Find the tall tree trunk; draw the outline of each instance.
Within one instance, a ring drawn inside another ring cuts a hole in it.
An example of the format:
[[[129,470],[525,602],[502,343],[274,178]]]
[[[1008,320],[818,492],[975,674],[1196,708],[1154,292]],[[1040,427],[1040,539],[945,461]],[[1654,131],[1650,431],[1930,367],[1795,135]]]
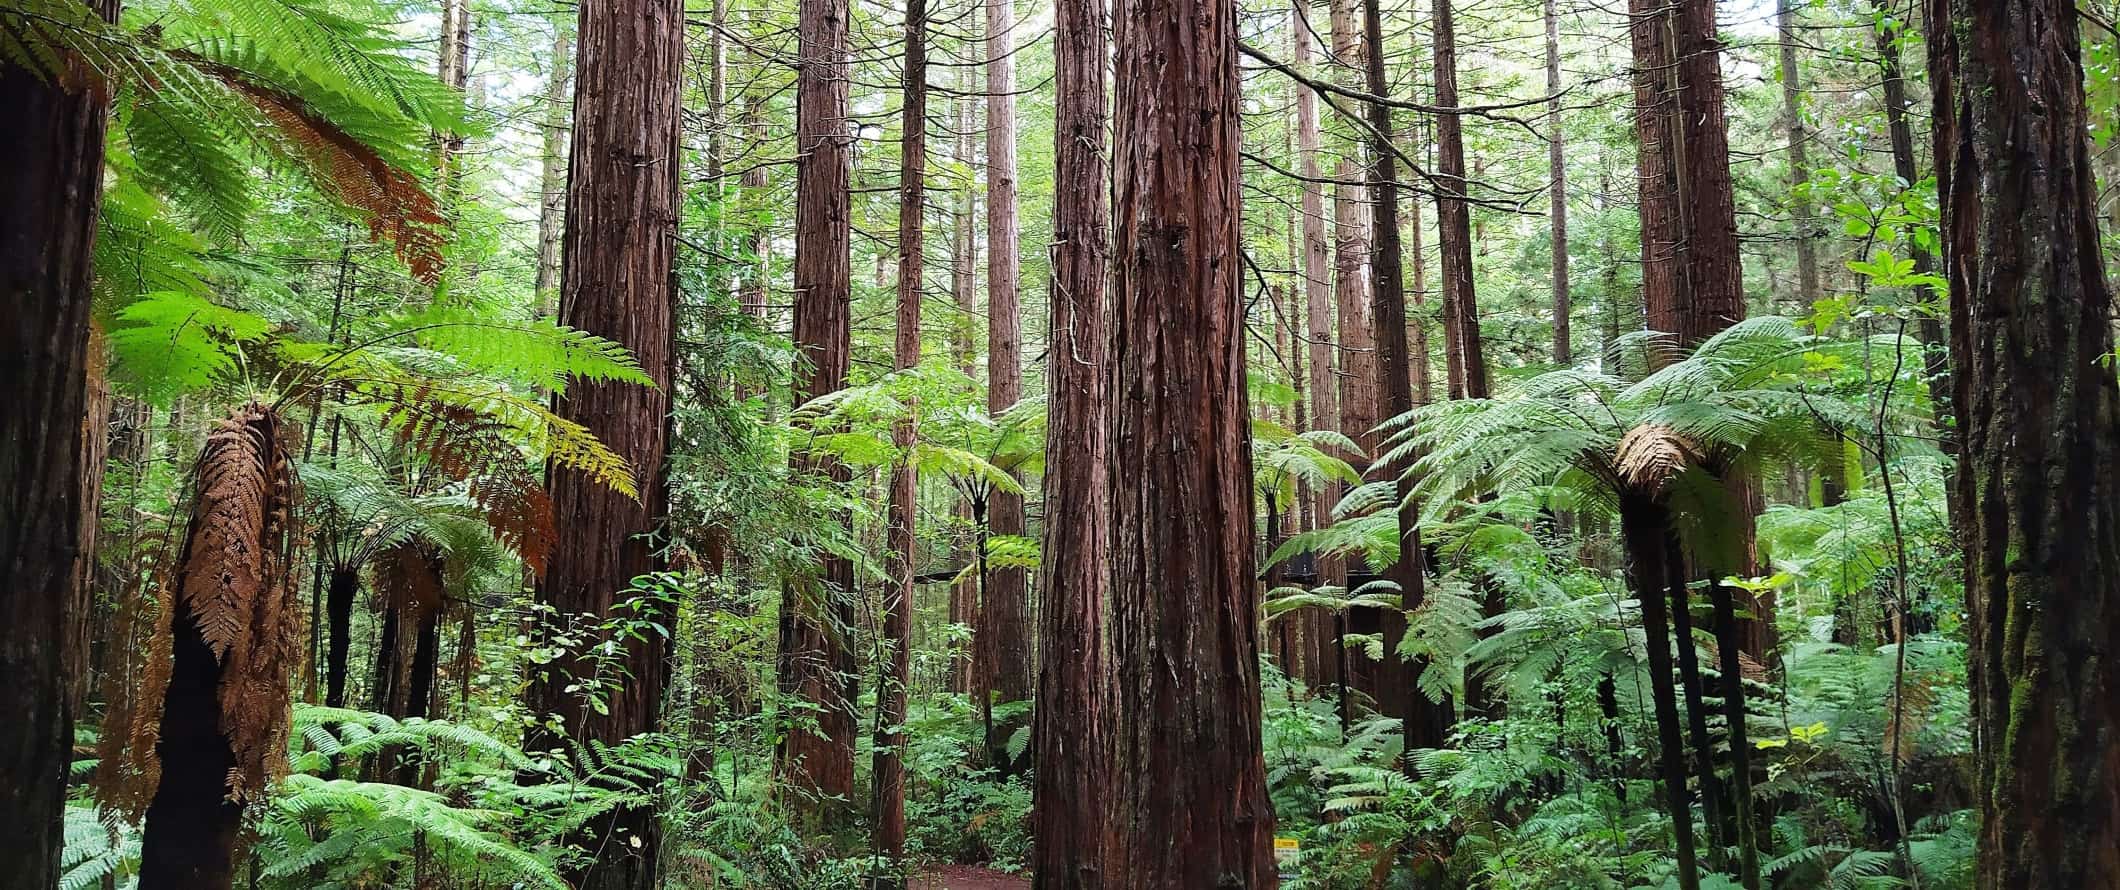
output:
[[[1101,0],[1057,0],[1055,16],[1056,85],[1054,239],[1048,346],[1047,470],[1043,483],[1047,525],[1041,570],[1039,632],[1042,661],[1034,716],[1034,842],[1030,866],[1037,890],[1091,890],[1110,885],[1101,850],[1107,827],[1106,796],[1110,789],[1106,710],[1111,662],[1103,639],[1107,608],[1110,499],[1104,298],[1109,248],[1105,153],[1107,49]]]
[[[567,156],[573,53],[570,37],[564,23],[554,22],[551,69],[547,78],[544,100],[543,136],[537,262],[535,291],[541,315],[549,316],[557,313],[561,267],[561,240],[567,196]]]
[[[1789,171],[1789,205],[1797,268],[1797,303],[1806,312],[1821,296],[1816,240],[1818,225],[1808,191],[1809,175],[1808,144],[1810,136],[1802,111],[1802,84],[1799,63],[1795,4],[1790,0],[1776,0],[1776,15],[1781,45],[1779,55]]]
[[[72,657],[64,643],[75,606],[82,597],[74,564],[84,522],[93,522],[94,506],[82,502],[82,476],[102,468],[82,466],[93,245],[100,199],[108,92],[83,70],[70,70],[71,80],[50,80],[7,60],[0,62],[0,115],[18,134],[0,143],[0,288],[12,309],[0,347],[0,376],[9,381],[14,403],[0,414],[0,503],[9,519],[0,533],[0,564],[9,580],[0,601],[0,708],[13,728],[0,732],[0,838],[0,873],[34,888],[56,886],[59,877],[62,813],[74,731],[66,671]],[[92,7],[108,20],[116,18],[117,0],[100,0]]]
[[[1113,410],[1110,460],[1113,682],[1111,715],[1112,815],[1104,857],[1109,886],[1271,888],[1276,881],[1271,845],[1274,814],[1265,790],[1261,735],[1253,492],[1246,396],[1240,245],[1239,122],[1235,4],[1229,0],[1123,0],[1113,12],[1117,78],[1114,147],[1114,294],[1108,377]]]
[[[1691,798],[1687,783],[1684,739],[1674,690],[1668,602],[1668,563],[1678,555],[1667,506],[1642,496],[1622,494],[1620,508],[1621,531],[1628,558],[1627,572],[1641,609],[1666,808],[1673,827],[1678,884],[1681,890],[1699,890],[1700,880],[1694,843]]]
[[[1438,191],[1438,238],[1441,248],[1442,297],[1447,360],[1452,398],[1487,398],[1490,389],[1485,364],[1473,278],[1473,243],[1461,115],[1443,112],[1436,117]],[[1436,104],[1453,109],[1460,103],[1457,81],[1454,18],[1451,0],[1434,0],[1434,51]]]
[[[1368,189],[1374,199],[1374,248],[1371,267],[1372,323],[1377,343],[1378,388],[1384,393],[1384,410],[1394,418],[1413,409],[1413,392],[1410,378],[1394,146],[1389,142],[1393,127],[1391,108],[1372,101],[1365,108],[1372,135]],[[1411,613],[1423,604],[1425,593],[1417,503],[1411,498],[1414,479],[1403,472],[1410,467],[1376,462],[1370,471],[1394,478],[1397,492],[1397,529],[1401,557],[1390,568],[1387,577],[1399,587],[1404,612]],[[1384,672],[1400,675],[1395,693],[1401,696],[1407,749],[1442,747],[1454,712],[1449,702],[1432,702],[1418,690],[1417,677],[1427,666],[1425,660],[1404,662],[1394,653],[1387,653]],[[1365,58],[1368,92],[1381,97],[1389,92],[1383,41],[1383,26],[1378,0],[1363,0],[1363,16],[1368,50]]]
[[[1318,155],[1320,139],[1316,95],[1312,89],[1296,89],[1297,138],[1300,172],[1305,178],[1300,206],[1303,265],[1310,429],[1339,431],[1340,423],[1334,379],[1333,286],[1329,266],[1324,199]],[[1313,661],[1317,668],[1313,683],[1340,683],[1331,628],[1332,614],[1314,609],[1310,638],[1314,641]],[[1307,74],[1312,73],[1312,31],[1307,0],[1295,4],[1293,62]],[[1309,496],[1313,527],[1331,525],[1332,486],[1316,486]],[[1344,560],[1319,554],[1314,557],[1319,585],[1344,586],[1345,580]]]
[[[1372,431],[1380,420],[1374,337],[1362,271],[1369,261],[1369,225],[1361,187],[1360,146],[1351,138],[1333,176],[1335,278],[1334,289],[1338,326],[1339,430],[1373,454],[1377,440]],[[1332,58],[1340,65],[1334,79],[1353,88],[1365,79],[1365,50],[1359,21],[1361,0],[1331,0],[1330,22]]]
[[[987,0],[986,108],[988,312],[988,411],[996,416],[1022,398],[1019,230],[1017,214],[1017,194],[1013,0]],[[1031,694],[1030,615],[1026,569],[1002,565],[993,570],[981,592],[977,640],[987,659],[977,692],[983,712],[996,705],[1026,700]],[[1019,536],[1025,532],[1025,502],[1020,494],[997,490],[990,495],[989,530],[992,535]],[[1011,772],[1023,766],[1007,756],[1007,744],[1022,720],[989,720],[986,747],[989,762]]]
[[[800,64],[797,87],[797,211],[794,343],[804,362],[794,390],[799,403],[843,389],[850,361],[851,262],[850,139],[848,132],[848,0],[802,0],[799,10]],[[800,699],[815,708],[816,729],[792,728],[781,742],[778,765],[801,819],[813,829],[838,825],[846,815],[834,801],[850,799],[853,789],[854,703],[848,694],[854,675],[853,656],[845,635],[852,626],[853,570],[847,559],[826,556],[816,576],[791,579],[783,590],[779,674],[782,695]],[[826,457],[797,454],[798,469],[845,481],[847,469]]]
[[[1642,275],[1641,301],[1646,325],[1657,330],[1675,331],[1676,320],[1665,317],[1681,303],[1682,274],[1675,255],[1682,237],[1677,207],[1678,183],[1676,138],[1673,125],[1676,118],[1675,69],[1665,0],[1628,0],[1637,140],[1637,176]]]
[[[1556,366],[1567,367],[1573,363],[1571,332],[1572,301],[1569,276],[1568,193],[1562,120],[1562,78],[1559,33],[1560,20],[1556,0],[1544,0],[1546,85],[1550,98],[1548,106],[1550,137],[1549,142],[1551,259],[1553,322],[1553,360]]]
[[[1881,72],[1881,86],[1895,173],[1911,189],[1920,178],[1912,130],[1908,117],[1908,100],[1902,63],[1897,43],[1899,30],[1879,27],[1874,31]],[[1957,454],[1958,425],[1948,419],[1952,416],[1951,369],[1949,346],[1942,319],[1933,314],[1921,313],[1915,329],[1924,345],[1924,365],[1936,431],[1945,454]],[[1907,247],[1917,275],[1937,275],[1935,256],[1911,240]],[[1916,284],[1911,291],[1916,303],[1927,305],[1939,299],[1933,288],[1926,284]],[[1954,521],[1959,511],[1951,510]]]
[[[556,413],[581,425],[628,462],[638,481],[638,498],[628,496],[578,470],[556,466],[548,470],[555,515],[568,518],[572,534],[554,549],[535,595],[561,613],[609,617],[633,578],[662,567],[652,538],[666,511],[664,459],[670,406],[674,250],[676,245],[683,7],[673,0],[612,0],[582,6],[578,22],[577,94],[570,152],[560,320],[571,327],[613,340],[630,350],[655,387],[579,381],[554,400]],[[560,731],[570,738],[612,743],[657,729],[668,672],[668,638],[651,634],[621,643],[627,680],[595,711],[567,687],[585,666],[565,660],[534,681],[527,694],[531,713],[558,715]],[[583,890],[646,890],[656,886],[661,822],[651,806],[622,807],[584,827],[584,842],[600,856],[573,878]],[[674,604],[664,604],[643,616],[674,628]],[[543,737],[536,742],[550,748],[558,740]]]
[[[2120,720],[2120,505],[2109,495],[2120,482],[2120,390],[2104,358],[2113,352],[2113,297],[2103,270],[2089,153],[2076,6],[2064,0],[2030,0],[2009,4],[1931,0],[1930,69],[1936,95],[1937,152],[1951,302],[1954,393],[1964,432],[1954,486],[1961,506],[1978,812],[1982,813],[1975,884],[1983,890],[2120,886],[2120,761],[2114,754]]]
[[[904,859],[906,842],[904,732],[910,677],[911,629],[915,590],[917,471],[911,454],[917,433],[915,417],[909,414],[894,423],[893,442],[903,456],[890,470],[883,628],[886,668],[877,689],[878,707],[872,767],[874,852],[895,861]],[[926,0],[908,0],[901,123],[897,264],[897,309],[893,368],[903,372],[919,365],[921,354],[921,302],[925,269],[924,236],[927,107]],[[877,884],[886,887],[902,887],[904,881],[894,874]]]
[[[955,311],[950,331],[950,347],[953,360],[964,377],[975,379],[974,336],[977,316],[976,285],[977,239],[975,235],[976,207],[972,178],[967,176],[954,196],[951,261],[951,295]],[[973,137],[976,102],[961,97],[952,102],[953,122],[952,160],[963,169],[974,163]],[[976,629],[978,625],[977,586],[971,579],[951,585],[949,615],[951,622]],[[969,694],[980,666],[976,639],[969,657],[953,657],[950,663],[949,690]],[[961,534],[952,537],[952,565],[964,565],[972,561]],[[975,91],[971,66],[958,67],[957,88],[962,95]],[[969,505],[960,500],[954,511],[961,527],[970,523]]]

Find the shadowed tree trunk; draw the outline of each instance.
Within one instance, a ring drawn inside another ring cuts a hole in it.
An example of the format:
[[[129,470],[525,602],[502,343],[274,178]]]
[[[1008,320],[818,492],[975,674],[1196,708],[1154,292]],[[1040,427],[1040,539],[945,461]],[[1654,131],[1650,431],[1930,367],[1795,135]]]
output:
[[[1384,412],[1395,418],[1413,409],[1399,223],[1396,157],[1388,140],[1393,128],[1391,108],[1375,101],[1364,107],[1372,133],[1368,189],[1374,200],[1374,247],[1371,270],[1372,324],[1377,341],[1379,386],[1384,394]],[[1407,749],[1442,747],[1455,713],[1450,702],[1433,702],[1420,692],[1415,679],[1427,667],[1426,660],[1407,662],[1387,651],[1385,673],[1399,676],[1389,693],[1401,696]],[[1411,497],[1414,478],[1401,472],[1408,468],[1379,462],[1370,469],[1395,480],[1398,498],[1397,527],[1401,558],[1392,564],[1386,576],[1399,587],[1402,607],[1408,613],[1421,607],[1425,594],[1417,504]],[[1385,96],[1390,87],[1385,68],[1382,18],[1377,0],[1363,0],[1363,18],[1368,50],[1365,60],[1369,93]],[[1410,755],[1404,765],[1411,770]]]
[[[334,708],[345,707],[352,614],[360,586],[358,569],[347,566],[336,566],[330,572],[325,603],[328,628],[325,705]]]
[[[1274,813],[1265,791],[1261,730],[1253,491],[1246,395],[1240,247],[1239,122],[1235,4],[1229,0],[1121,0],[1113,14],[1117,75],[1114,150],[1113,318],[1107,381],[1113,409],[1110,459],[1112,703],[1112,817],[1104,853],[1108,887],[1271,888],[1277,883],[1271,847]]]
[[[1473,244],[1461,115],[1446,113],[1436,116],[1438,238],[1440,249],[1446,360],[1452,398],[1482,399],[1490,395],[1473,280]],[[1434,51],[1436,104],[1448,108],[1459,105],[1454,18],[1451,0],[1434,0]]]
[[[0,530],[0,564],[9,580],[0,597],[0,707],[10,725],[0,735],[0,873],[29,887],[55,887],[59,877],[62,811],[74,727],[66,670],[73,657],[63,642],[82,596],[75,562],[84,523],[93,521],[94,507],[83,502],[83,474],[102,470],[82,465],[90,320],[92,252],[99,206],[108,93],[78,70],[72,86],[62,86],[8,60],[0,60],[0,116],[17,135],[0,141],[0,289],[11,310],[0,339],[0,379],[7,380],[13,404],[0,413],[0,509],[9,519]],[[107,19],[116,18],[116,0],[101,0],[92,7]]]
[[[1111,665],[1104,644],[1110,515],[1104,299],[1109,241],[1104,133],[1107,119],[1102,0],[1057,0],[1055,24],[1056,76],[1055,180],[1052,309],[1049,317],[1047,467],[1043,485],[1047,528],[1041,570],[1039,628],[1042,661],[1034,715],[1034,843],[1030,865],[1037,890],[1093,890],[1111,885],[1102,858],[1109,776],[1106,705]]]
[[[2088,145],[2076,5],[2064,0],[2024,0],[2012,4],[1931,0],[1930,69],[1936,93],[1937,154],[1951,304],[1953,385],[1964,437],[1955,480],[1962,522],[1979,833],[1975,885],[1983,890],[2053,890],[2120,886],[2120,763],[2114,742],[2120,723],[2120,507],[2120,392],[2111,370],[2113,297],[2104,274]]]
[[[1672,821],[1678,883],[1681,890],[1698,890],[1700,881],[1693,835],[1693,818],[1685,761],[1685,744],[1674,690],[1667,578],[1678,552],[1668,507],[1642,495],[1622,494],[1620,504],[1621,531],[1628,558],[1627,574],[1641,609],[1657,735],[1665,804]]]
[[[986,103],[988,314],[988,411],[997,416],[1022,398],[1019,230],[1017,212],[1017,194],[1013,0],[986,0],[987,24]],[[987,667],[978,673],[983,684],[976,689],[983,714],[997,704],[1027,700],[1031,694],[1030,621],[1026,569],[1013,566],[995,567],[981,586],[977,640]],[[1023,496],[996,489],[990,497],[988,531],[996,536],[1021,536],[1026,529]],[[1006,745],[1023,721],[987,719],[987,761],[1010,773],[1026,765],[1009,759]]]
[[[800,64],[797,87],[797,210],[794,343],[803,362],[794,387],[798,404],[844,388],[849,367],[851,278],[850,139],[847,115],[848,0],[802,0],[799,13]],[[854,704],[850,696],[855,666],[846,635],[852,627],[853,567],[846,559],[826,556],[816,576],[791,579],[784,588],[781,610],[779,680],[782,693],[814,706],[815,727],[790,726],[780,745],[777,766],[801,820],[812,828],[835,827],[846,818],[844,802],[853,794]],[[845,481],[847,469],[828,458],[798,452],[793,458],[799,470]]]
[[[894,444],[903,456],[890,470],[883,627],[886,664],[879,687],[872,769],[874,852],[895,861],[904,859],[906,838],[904,732],[910,674],[911,631],[915,589],[917,473],[911,454],[917,432],[915,418],[908,414],[893,425]],[[893,367],[901,372],[919,365],[922,285],[925,271],[924,234],[927,105],[926,0],[908,0],[903,89],[897,261],[897,309]],[[896,888],[905,884],[893,869],[871,886]]]
[[[253,403],[217,425],[194,467],[196,497],[170,588],[163,593],[169,611],[167,671],[147,670],[143,687],[160,678],[167,686],[142,692],[143,701],[161,700],[153,756],[159,763],[159,779],[145,813],[138,878],[140,890],[225,890],[233,885],[246,802],[265,796],[287,754],[291,674],[303,653],[299,607],[287,569],[278,562],[290,542],[293,479],[278,416]],[[143,705],[136,719],[154,719],[152,705]]]
[[[535,594],[562,614],[589,614],[607,620],[636,577],[663,566],[652,536],[666,511],[665,453],[671,379],[673,258],[676,241],[683,8],[672,0],[614,0],[582,5],[578,23],[577,86],[569,166],[559,320],[566,325],[613,340],[630,350],[655,387],[582,381],[554,400],[557,414],[577,422],[628,462],[638,481],[639,497],[630,497],[576,469],[556,465],[548,470],[555,515],[564,518],[570,531],[554,549]],[[658,728],[668,673],[668,638],[649,634],[622,644],[625,680],[597,713],[566,687],[587,669],[564,659],[534,681],[527,695],[531,713],[557,715],[565,737],[614,743]],[[599,856],[572,879],[583,890],[647,890],[656,886],[661,823],[651,806],[622,807],[584,826],[582,841]],[[667,604],[638,616],[674,628],[674,610]],[[558,738],[534,738],[535,747],[554,748]]]
[[[1920,179],[1912,130],[1908,118],[1908,100],[1896,29],[1876,28],[1874,33],[1881,71],[1881,85],[1895,174],[1912,189]],[[1924,344],[1924,365],[1940,448],[1947,454],[1957,454],[1958,425],[1949,420],[1952,414],[1951,369],[1949,346],[1942,319],[1935,314],[1921,313],[1915,329]],[[1917,275],[1938,275],[1935,257],[1919,244],[1911,241],[1906,245]],[[1926,284],[1916,284],[1911,291],[1916,302],[1927,306],[1939,299],[1933,288]],[[1954,522],[1959,510],[1953,509]]]

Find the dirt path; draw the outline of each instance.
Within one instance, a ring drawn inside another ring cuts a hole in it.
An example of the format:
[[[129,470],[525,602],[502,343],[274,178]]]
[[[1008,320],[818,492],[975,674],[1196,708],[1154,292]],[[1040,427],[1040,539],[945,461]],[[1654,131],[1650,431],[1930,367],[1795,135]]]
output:
[[[913,880],[910,890],[1025,890],[1031,886],[1028,877],[969,866],[949,865],[929,870]]]

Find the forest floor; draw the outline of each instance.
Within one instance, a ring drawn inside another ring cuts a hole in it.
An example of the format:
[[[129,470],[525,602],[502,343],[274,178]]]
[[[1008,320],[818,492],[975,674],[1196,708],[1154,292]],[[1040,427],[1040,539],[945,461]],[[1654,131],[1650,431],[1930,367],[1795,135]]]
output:
[[[909,890],[1024,890],[1032,885],[1027,877],[978,867],[955,865],[947,865],[930,870],[915,878]]]

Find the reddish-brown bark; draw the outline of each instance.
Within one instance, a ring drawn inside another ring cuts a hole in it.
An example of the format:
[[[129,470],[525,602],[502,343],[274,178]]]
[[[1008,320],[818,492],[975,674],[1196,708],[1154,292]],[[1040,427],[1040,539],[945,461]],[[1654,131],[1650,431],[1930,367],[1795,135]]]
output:
[[[1356,441],[1366,453],[1374,453],[1378,439],[1371,432],[1381,419],[1377,382],[1375,344],[1363,271],[1369,260],[1370,225],[1361,182],[1360,146],[1350,141],[1334,173],[1334,293],[1338,330],[1337,351],[1339,431]],[[1331,0],[1330,29],[1332,57],[1340,66],[1334,77],[1348,87],[1362,83],[1367,50],[1362,40],[1359,0]]]
[[[582,6],[578,24],[577,95],[570,153],[560,313],[562,323],[625,345],[656,385],[579,382],[554,400],[557,413],[580,424],[629,463],[639,483],[637,499],[577,470],[555,465],[548,471],[555,515],[564,518],[568,533],[554,550],[537,590],[538,598],[564,614],[612,615],[634,578],[663,565],[651,536],[665,514],[665,454],[671,373],[672,265],[676,243],[683,8],[672,0],[613,0]],[[612,742],[657,729],[668,671],[666,638],[651,634],[624,645],[628,680],[608,697],[605,714],[588,709],[580,694],[566,691],[576,667],[563,662],[534,681],[527,698],[533,713],[558,715],[562,732],[573,739]],[[587,826],[587,845],[601,853],[575,880],[580,888],[649,888],[655,887],[661,824],[650,807],[624,808]],[[643,616],[667,625],[675,624],[672,610],[659,608]]]
[[[995,416],[1022,399],[1019,229],[1017,195],[1014,48],[1016,42],[1013,0],[986,0],[986,171],[987,175],[988,409]],[[1029,699],[1031,691],[1030,616],[1026,569],[999,565],[987,573],[980,595],[976,640],[984,665],[976,674],[981,683],[975,690],[983,713],[993,705]],[[987,532],[996,536],[1021,536],[1025,531],[1025,502],[1020,494],[997,490],[990,495]],[[1012,771],[1022,765],[1007,757],[1007,743],[1022,724],[1021,720],[986,720],[988,761]]]
[[[1113,11],[1117,75],[1114,145],[1114,295],[1108,383],[1113,409],[1110,459],[1112,608],[1111,814],[1104,859],[1108,886],[1270,888],[1277,882],[1270,846],[1275,816],[1265,791],[1258,673],[1259,633],[1240,274],[1239,123],[1235,4],[1229,0],[1123,0]]]
[[[1054,239],[1051,313],[1049,317],[1047,463],[1043,495],[1047,505],[1038,635],[1042,657],[1034,716],[1034,844],[1030,864],[1035,886],[1049,890],[1091,890],[1110,885],[1101,858],[1109,761],[1105,751],[1105,693],[1110,667],[1103,636],[1106,607],[1109,499],[1106,488],[1108,467],[1104,295],[1109,240],[1104,152],[1106,43],[1099,0],[1057,0],[1055,21],[1056,87]]]
[[[61,86],[7,61],[0,63],[0,116],[15,134],[0,142],[0,288],[11,309],[0,336],[0,379],[7,380],[14,402],[0,416],[0,513],[0,562],[9,581],[0,597],[0,701],[9,725],[0,735],[0,846],[0,873],[27,886],[55,886],[59,876],[62,812],[73,731],[66,670],[73,657],[64,641],[82,594],[75,560],[84,522],[92,521],[94,506],[83,502],[83,476],[101,469],[82,465],[92,256],[99,202],[108,94],[79,70],[73,83]],[[116,0],[101,0],[92,6],[107,19],[116,17]]]
[[[1337,393],[1334,381],[1333,286],[1329,264],[1324,197],[1320,184],[1319,129],[1316,92],[1307,88],[1296,89],[1297,136],[1300,170],[1305,179],[1300,207],[1308,368],[1309,426],[1313,429],[1338,431],[1340,427]],[[1339,683],[1337,643],[1333,631],[1333,615],[1318,609],[1308,616],[1311,672],[1304,678],[1314,686]],[[1307,18],[1307,3],[1295,5],[1293,64],[1311,74],[1312,24]],[[1309,495],[1308,511],[1312,528],[1329,526],[1334,498],[1333,486],[1317,486]],[[1317,558],[1317,585],[1344,585],[1345,565],[1339,557]]]
[[[1936,93],[1937,159],[1950,297],[1954,394],[1963,432],[1955,482],[1964,560],[1979,833],[1975,886],[1987,890],[2047,890],[2120,885],[2120,582],[2120,504],[2111,497],[2120,480],[2120,393],[2111,368],[2113,299],[2102,260],[2081,65],[2077,6],[2064,0],[2001,3],[1931,0],[1930,69]]]
[[[915,589],[915,512],[919,481],[910,454],[917,432],[914,417],[906,416],[893,425],[894,444],[906,456],[890,470],[882,637],[886,648],[885,667],[877,690],[878,710],[872,762],[872,824],[874,853],[896,860],[904,858],[906,841],[904,732],[910,670],[911,623]],[[919,365],[922,284],[925,270],[924,235],[927,107],[926,0],[909,0],[906,13],[897,258],[897,295],[894,368],[903,371]]]
[[[1485,362],[1473,276],[1473,238],[1467,194],[1468,184],[1461,115],[1445,113],[1436,116],[1437,178],[1437,218],[1446,360],[1452,398],[1487,398],[1490,389]],[[1450,109],[1459,105],[1454,14],[1450,0],[1434,0],[1434,47],[1436,104]]]
[[[795,269],[794,341],[801,363],[794,396],[800,402],[843,389],[849,365],[851,289],[848,100],[848,0],[803,0],[799,8],[799,63],[797,91],[797,221]],[[815,576],[791,579],[784,588],[780,620],[779,680],[782,693],[814,705],[815,727],[791,727],[780,745],[777,766],[797,811],[813,826],[839,824],[853,789],[854,701],[855,665],[845,635],[852,626],[853,569],[846,559],[826,556]],[[846,479],[845,468],[825,458],[797,454],[798,469]]]

